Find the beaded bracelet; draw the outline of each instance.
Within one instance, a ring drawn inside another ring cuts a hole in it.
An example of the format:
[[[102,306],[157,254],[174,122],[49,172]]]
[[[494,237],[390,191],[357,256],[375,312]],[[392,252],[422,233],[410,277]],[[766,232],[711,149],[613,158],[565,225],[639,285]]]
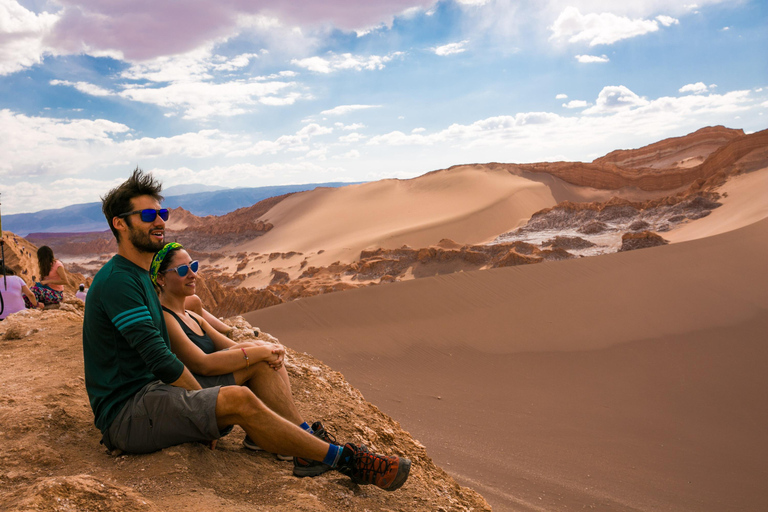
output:
[[[250,365],[249,360],[249,358],[245,349],[241,347],[242,353],[243,351],[244,358],[246,362],[246,369],[248,369]]]

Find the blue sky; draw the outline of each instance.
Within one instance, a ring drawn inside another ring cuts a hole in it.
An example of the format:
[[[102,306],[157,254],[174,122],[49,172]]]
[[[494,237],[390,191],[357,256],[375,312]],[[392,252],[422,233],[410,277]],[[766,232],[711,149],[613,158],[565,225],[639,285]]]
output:
[[[590,161],[614,149],[634,148],[717,124],[752,132],[768,128],[768,3],[761,0],[676,2],[665,0],[612,1],[602,0],[389,0],[353,1],[161,0],[0,0],[0,189],[3,213],[21,213],[96,200],[138,166],[157,175],[166,186],[193,183],[234,187],[412,177],[457,164],[484,162]]]

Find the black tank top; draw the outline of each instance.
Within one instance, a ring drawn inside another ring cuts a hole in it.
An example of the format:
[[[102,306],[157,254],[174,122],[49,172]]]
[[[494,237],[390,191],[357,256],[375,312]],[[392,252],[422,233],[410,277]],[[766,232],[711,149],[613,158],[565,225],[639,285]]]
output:
[[[210,354],[216,351],[215,345],[210,337],[204,331],[197,320],[192,315],[191,317],[200,327],[203,332],[203,336],[196,333],[172,311],[164,306],[163,305],[163,310],[170,313],[177,321],[190,340],[196,345],[206,354]]]

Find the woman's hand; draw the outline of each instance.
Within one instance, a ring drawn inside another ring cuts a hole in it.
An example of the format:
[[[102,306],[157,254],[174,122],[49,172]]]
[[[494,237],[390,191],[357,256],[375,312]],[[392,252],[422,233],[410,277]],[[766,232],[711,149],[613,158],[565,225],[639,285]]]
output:
[[[285,347],[278,344],[274,344],[271,348],[271,354],[267,361],[267,362],[272,369],[277,371],[283,366],[285,353]]]

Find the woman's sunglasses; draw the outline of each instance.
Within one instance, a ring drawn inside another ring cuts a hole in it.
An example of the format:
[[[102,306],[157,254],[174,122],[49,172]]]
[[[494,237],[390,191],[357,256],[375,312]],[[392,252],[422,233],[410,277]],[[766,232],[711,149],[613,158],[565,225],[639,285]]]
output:
[[[191,268],[193,273],[197,273],[199,266],[199,261],[195,260],[190,263],[191,264],[186,264],[180,265],[174,268],[168,268],[165,272],[175,271],[180,277],[185,277]]]
[[[156,210],[154,209],[146,209],[129,212],[118,215],[119,218],[124,218],[129,216],[135,214],[139,213],[142,221],[148,223],[154,221],[158,215],[163,221],[167,221],[169,217],[169,210],[165,208]]]

